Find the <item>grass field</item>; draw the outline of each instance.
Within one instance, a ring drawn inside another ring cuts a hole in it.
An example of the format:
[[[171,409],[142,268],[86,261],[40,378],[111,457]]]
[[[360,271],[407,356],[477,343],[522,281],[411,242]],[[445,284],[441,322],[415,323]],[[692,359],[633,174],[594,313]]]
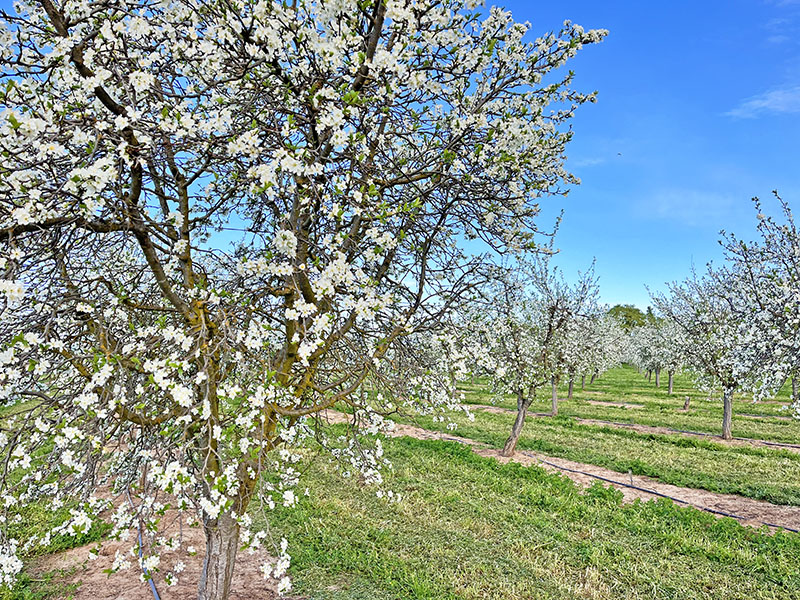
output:
[[[640,433],[610,426],[577,424],[574,417],[661,426],[697,431],[714,432],[721,422],[722,402],[708,400],[687,389],[687,380],[680,378],[673,397],[651,385],[632,368],[624,367],[610,372],[584,392],[576,390],[574,400],[560,403],[560,414],[558,418],[530,416],[527,420],[517,448],[604,467],[620,472],[653,477],[670,484],[735,494],[779,504],[800,505],[800,454],[787,449],[724,445],[709,438],[688,437],[680,434]],[[452,417],[458,424],[458,434],[501,449],[514,420],[514,413],[496,414],[474,409],[474,423],[460,415]],[[773,418],[759,420],[754,430],[749,419],[735,419],[734,433],[740,436],[800,443],[800,423]],[[467,404],[486,404],[494,398],[483,384],[465,386]],[[621,408],[589,404],[587,399],[641,404],[643,408]],[[444,431],[445,424],[422,417],[413,420],[422,427]],[[690,392],[694,397],[689,413],[677,412]],[[510,396],[496,403],[507,408],[516,407]],[[549,410],[549,402],[531,406],[531,411]],[[781,436],[770,435],[769,426],[782,427]],[[779,405],[763,404],[778,415]],[[740,410],[744,402],[739,400],[737,406]]]
[[[584,492],[565,477],[480,456],[458,443],[387,437],[383,444],[394,468],[386,472],[386,487],[404,495],[400,504],[377,498],[374,488],[342,485],[337,469],[325,460],[316,460],[300,485],[312,491],[293,509],[279,508],[272,525],[290,539],[295,594],[316,600],[495,599],[649,598],[670,599],[800,599],[800,534],[759,531],[666,500],[622,505],[620,492],[597,485]],[[723,445],[710,438],[641,433],[607,426],[578,424],[576,418],[629,422],[717,433],[721,419],[721,404],[691,389],[688,379],[678,377],[672,398],[628,367],[609,372],[570,401],[562,402],[560,417],[530,417],[525,425],[519,448],[652,477],[677,485],[739,494],[776,503],[800,505],[800,455],[785,449]],[[777,404],[753,405],[740,398],[735,410],[771,415],[760,420],[734,417],[734,435],[800,443],[800,424],[776,418],[785,415]],[[459,416],[457,434],[501,448],[513,420],[513,413],[495,414],[476,409],[474,423]],[[0,600],[62,600],[71,592],[59,583],[56,572],[35,577],[25,576],[15,590],[0,592]],[[45,526],[51,517],[44,506],[33,506],[16,525],[18,538]],[[61,538],[37,552],[52,552],[99,538],[103,531],[95,530],[81,539]],[[488,404],[492,399],[482,381],[465,386],[467,403]],[[636,403],[644,408],[628,409],[588,404],[590,400]],[[445,424],[419,417],[413,422],[428,429],[443,429]],[[686,394],[692,397],[690,412],[679,412]],[[498,404],[512,409],[511,398],[502,398]],[[547,411],[549,403],[543,402],[531,410]]]
[[[620,505],[620,493],[597,485],[582,496],[570,480],[533,468],[482,458],[456,443],[401,438],[386,440],[387,453],[395,466],[387,485],[404,494],[403,503],[387,504],[369,489],[353,490],[339,485],[337,476],[321,463],[308,475],[315,492],[296,509],[282,513],[283,526],[295,549],[293,570],[297,591],[318,600],[393,599],[443,599],[700,598],[755,599],[800,598],[800,535],[790,534],[763,535],[728,519],[721,520],[695,510],[678,508],[668,501]]]

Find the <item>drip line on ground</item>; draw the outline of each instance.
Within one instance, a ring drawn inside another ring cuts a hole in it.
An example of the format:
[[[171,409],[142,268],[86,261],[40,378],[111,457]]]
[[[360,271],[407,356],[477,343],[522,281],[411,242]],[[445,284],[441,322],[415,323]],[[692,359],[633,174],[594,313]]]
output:
[[[621,486],[639,491],[655,496],[660,497],[713,514],[733,518],[740,521],[754,521],[773,528],[780,529],[795,533],[800,533],[800,530],[756,519],[749,519],[743,516],[699,505],[653,490],[615,480],[598,475],[562,466],[552,462],[543,459],[531,453],[523,451],[518,451],[522,454],[536,460],[540,463],[547,465],[560,470],[582,475],[597,479],[614,485]],[[468,446],[474,445],[463,439],[443,435],[442,440],[456,442]],[[482,446],[488,448],[488,446],[481,444],[473,444]]]
[[[539,462],[558,469],[587,476],[613,484],[640,491],[663,498],[717,515],[728,517],[743,521],[751,520],[755,520],[763,525],[796,533],[800,533],[800,530],[755,519],[749,519],[743,516],[694,504],[684,500],[653,490],[615,480],[598,475],[562,466],[542,459],[532,454],[523,451],[522,454],[535,459]]]

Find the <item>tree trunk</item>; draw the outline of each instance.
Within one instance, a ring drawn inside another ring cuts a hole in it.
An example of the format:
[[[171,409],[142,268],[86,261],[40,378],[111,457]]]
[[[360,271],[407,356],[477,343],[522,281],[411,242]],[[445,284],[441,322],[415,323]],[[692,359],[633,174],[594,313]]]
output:
[[[585,390],[585,381],[586,377],[584,373],[581,377],[581,389],[582,391]]]
[[[514,455],[517,443],[522,431],[530,401],[526,400],[522,394],[518,393],[517,403],[518,407],[517,415],[510,435],[505,444],[501,454],[505,457],[510,457]]]
[[[552,378],[552,389],[551,412],[551,416],[558,416],[558,401],[557,386],[558,382],[556,378]]]
[[[661,369],[656,367],[655,372],[655,383],[656,387],[660,387],[660,375]]]
[[[594,372],[591,377],[590,381],[590,385],[594,383],[596,379],[598,373]]]
[[[728,440],[732,439],[732,412],[733,388],[725,388],[723,395],[723,430],[722,435],[723,439]]]
[[[652,370],[648,370],[647,373],[647,378],[648,382],[651,382],[652,380]]]
[[[673,393],[674,381],[674,371],[670,370],[668,373],[668,395],[672,395]]]
[[[198,591],[198,600],[228,600],[238,546],[239,538],[239,524],[227,513],[214,520],[209,520],[204,523],[206,538],[206,553]]]
[[[574,377],[569,380],[568,389],[568,398],[570,401],[573,397]]]
[[[792,383],[792,402],[795,403],[800,399],[800,390],[798,389],[800,385],[800,381],[797,375],[793,376],[791,381]]]
[[[683,409],[684,411],[688,411],[689,410],[690,402],[690,396],[686,396],[685,399],[685,401]]]

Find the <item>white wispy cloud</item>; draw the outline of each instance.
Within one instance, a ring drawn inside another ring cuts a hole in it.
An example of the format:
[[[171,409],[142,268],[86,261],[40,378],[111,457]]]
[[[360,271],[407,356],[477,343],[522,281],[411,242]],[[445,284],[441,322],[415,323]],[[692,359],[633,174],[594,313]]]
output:
[[[755,118],[765,114],[783,114],[800,113],[800,85],[778,88],[768,91],[745,100],[736,107],[724,114],[736,118]]]
[[[692,227],[713,225],[714,228],[720,228],[728,218],[743,216],[751,207],[748,197],[728,195],[720,192],[675,188],[660,190],[637,204],[637,213],[640,218],[655,220],[664,220],[676,222]]]

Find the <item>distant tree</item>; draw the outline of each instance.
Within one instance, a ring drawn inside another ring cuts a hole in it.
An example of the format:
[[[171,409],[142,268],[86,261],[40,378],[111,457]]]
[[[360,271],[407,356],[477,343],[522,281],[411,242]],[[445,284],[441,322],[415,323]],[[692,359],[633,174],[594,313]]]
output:
[[[668,374],[668,394],[672,394],[674,383],[674,374],[680,370],[683,360],[683,349],[681,331],[671,322],[663,319],[659,319],[654,316],[648,319],[645,325],[633,331],[630,335],[634,350],[633,355],[634,364],[647,372],[649,381],[651,374],[655,374],[655,386],[660,388],[660,376],[662,371],[666,370]]]
[[[549,386],[552,394],[552,415],[558,412],[557,384],[565,369],[565,343],[571,322],[592,313],[596,299],[596,282],[592,271],[583,274],[575,285],[568,285],[557,270],[551,268],[548,256],[541,256],[534,260],[523,262],[513,268],[499,273],[491,292],[492,302],[475,317],[475,322],[484,344],[483,359],[484,368],[490,373],[492,390],[498,394],[513,393],[517,400],[517,417],[502,452],[504,456],[513,456],[529,408],[542,388]]]
[[[677,373],[681,371],[685,363],[684,348],[685,344],[683,331],[673,323],[668,321],[663,321],[657,329],[659,351],[663,368],[667,370],[668,376],[668,394],[672,395],[674,388],[674,378]]]
[[[573,398],[573,390],[576,379],[580,376],[582,389],[584,389],[586,377],[595,377],[623,361],[625,334],[616,318],[598,311],[585,317],[571,320],[564,343],[564,370],[568,383],[568,399]]]
[[[624,331],[629,332],[638,327],[643,326],[646,322],[645,314],[638,308],[631,304],[618,304],[607,310],[608,314],[617,319]]]

